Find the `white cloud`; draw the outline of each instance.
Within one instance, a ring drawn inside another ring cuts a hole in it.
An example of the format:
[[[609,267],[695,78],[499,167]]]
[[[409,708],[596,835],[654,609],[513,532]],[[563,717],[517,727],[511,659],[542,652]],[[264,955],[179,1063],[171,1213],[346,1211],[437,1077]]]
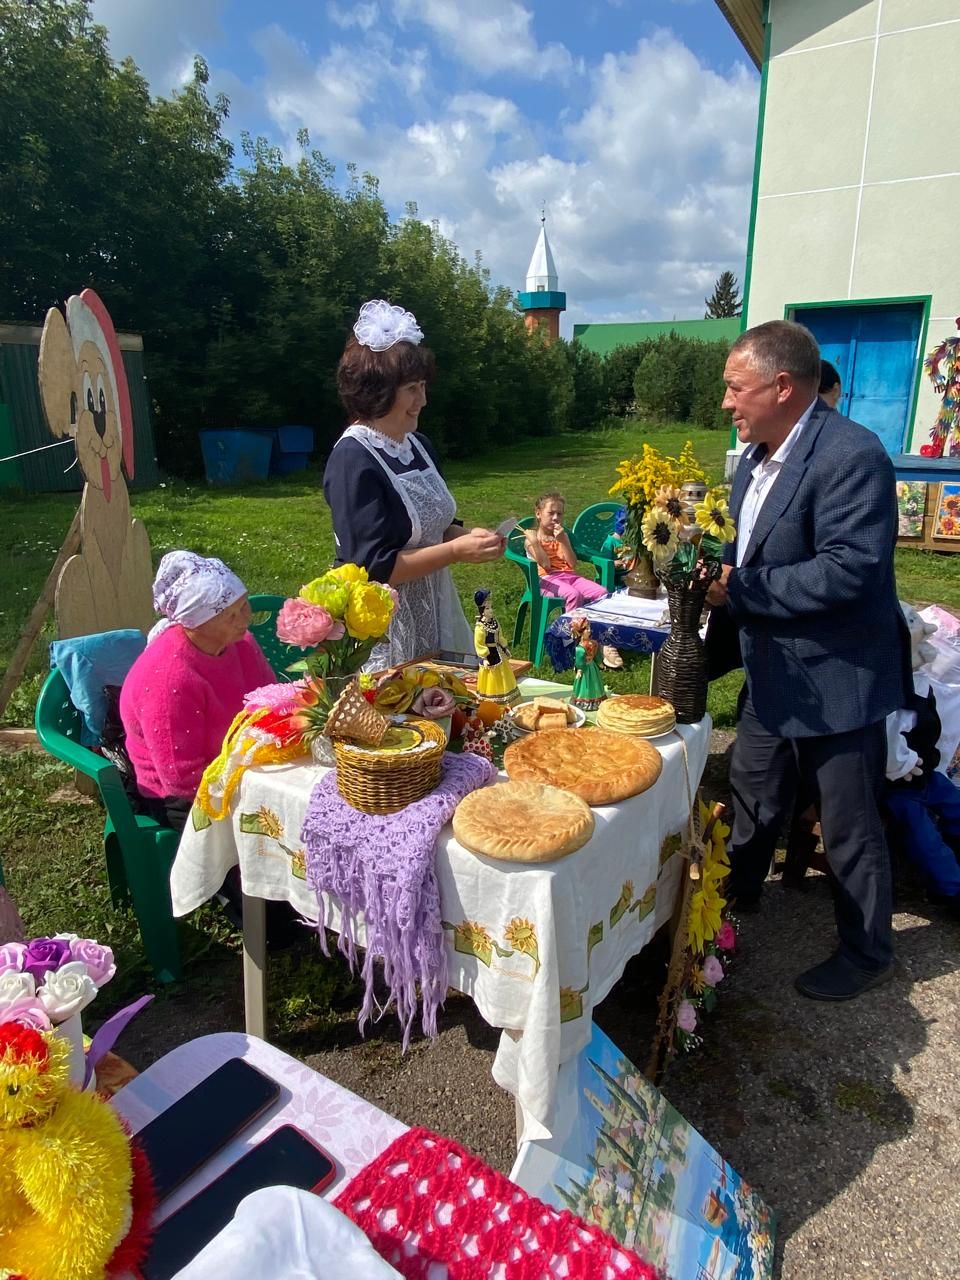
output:
[[[134,59],[147,79],[154,94],[167,95],[191,79],[194,55],[216,45],[224,38],[220,19],[227,0],[165,0],[162,5],[153,0],[93,0],[92,9],[94,20],[108,28],[110,53],[117,62],[128,56]]]
[[[367,31],[377,23],[379,16],[379,7],[376,2],[355,4],[348,7],[342,7],[335,3],[328,4],[327,12],[332,21],[339,27],[344,28],[356,27],[363,31]]]
[[[401,23],[421,23],[430,28],[448,54],[484,76],[507,72],[541,78],[570,71],[575,65],[570,53],[562,44],[555,43],[539,46],[531,29],[533,12],[514,0],[414,0],[393,0],[394,13]]]

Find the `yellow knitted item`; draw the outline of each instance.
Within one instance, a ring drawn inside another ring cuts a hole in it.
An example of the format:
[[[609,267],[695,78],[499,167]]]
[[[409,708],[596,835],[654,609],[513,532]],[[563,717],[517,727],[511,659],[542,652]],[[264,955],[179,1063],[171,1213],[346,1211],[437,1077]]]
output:
[[[270,714],[269,709],[262,708],[252,711],[241,711],[234,719],[224,739],[220,753],[205,770],[198,789],[195,802],[212,821],[220,820],[228,815],[232,798],[246,769],[267,764],[285,763],[304,754],[303,744],[299,739],[285,746],[280,746],[273,735],[258,727],[258,722]]]
[[[38,1053],[27,1052],[10,1039],[0,1045],[0,1273],[21,1274],[35,1280],[101,1280],[110,1257],[130,1227],[132,1171],[130,1143],[115,1112],[95,1095],[76,1092],[69,1084],[69,1044],[54,1032],[30,1033]]]

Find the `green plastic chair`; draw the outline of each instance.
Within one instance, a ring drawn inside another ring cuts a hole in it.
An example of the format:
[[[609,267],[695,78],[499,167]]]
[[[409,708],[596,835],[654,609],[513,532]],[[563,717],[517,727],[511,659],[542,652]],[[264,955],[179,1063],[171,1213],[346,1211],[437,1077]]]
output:
[[[608,500],[607,502],[595,503],[579,513],[574,522],[571,532],[571,543],[578,557],[593,564],[597,571],[598,582],[609,592],[615,591],[624,571],[617,569],[614,556],[604,549],[604,543],[615,531],[615,519],[623,503]]]
[[[542,660],[544,651],[544,637],[550,614],[557,609],[564,610],[564,599],[557,596],[543,596],[540,592],[538,568],[536,562],[527,557],[523,530],[532,527],[536,522],[536,516],[522,518],[508,537],[505,553],[506,558],[517,564],[524,574],[527,586],[518,607],[513,640],[514,651],[521,641],[526,613],[530,612],[530,634],[528,656],[531,662],[538,666]]]
[[[147,958],[158,980],[165,983],[181,980],[182,968],[177,927],[172,911],[169,877],[180,837],[179,833],[148,816],[135,813],[125,792],[119,772],[111,762],[80,743],[81,716],[71,702],[63,676],[55,667],[46,678],[36,707],[35,725],[39,741],[47,752],[96,781],[106,812],[103,840],[111,897],[115,907],[131,902],[136,915]]]
[[[254,616],[250,628],[279,681],[292,681],[297,675],[286,670],[290,665],[314,651],[285,644],[277,638],[276,629],[277,616],[286,598],[280,595],[260,594],[249,596],[249,602]]]

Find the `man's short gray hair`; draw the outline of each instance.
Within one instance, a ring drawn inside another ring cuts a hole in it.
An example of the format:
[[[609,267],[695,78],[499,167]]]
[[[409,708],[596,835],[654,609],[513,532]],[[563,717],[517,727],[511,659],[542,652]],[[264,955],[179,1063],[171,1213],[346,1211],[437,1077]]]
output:
[[[788,320],[774,320],[753,327],[741,333],[732,345],[731,354],[740,351],[749,356],[763,377],[773,380],[779,372],[787,372],[798,382],[819,384],[821,373],[821,359],[818,344],[812,333],[802,325]]]

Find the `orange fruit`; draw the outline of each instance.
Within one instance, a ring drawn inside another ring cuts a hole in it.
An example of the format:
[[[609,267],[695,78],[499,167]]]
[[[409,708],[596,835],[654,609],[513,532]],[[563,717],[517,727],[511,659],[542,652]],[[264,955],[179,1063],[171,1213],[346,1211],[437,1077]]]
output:
[[[481,701],[478,706],[476,713],[486,727],[490,727],[500,719],[503,714],[503,707],[495,703],[488,701]]]

